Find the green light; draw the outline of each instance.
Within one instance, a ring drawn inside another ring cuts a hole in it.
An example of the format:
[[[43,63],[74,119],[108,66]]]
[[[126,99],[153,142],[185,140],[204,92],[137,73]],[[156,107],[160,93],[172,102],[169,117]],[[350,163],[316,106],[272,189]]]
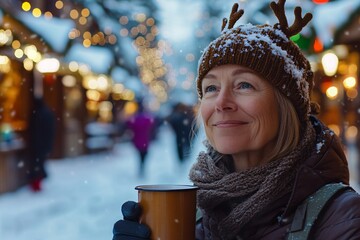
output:
[[[298,34],[294,35],[295,36],[290,37],[291,40],[295,42],[299,40],[301,36],[299,32]]]

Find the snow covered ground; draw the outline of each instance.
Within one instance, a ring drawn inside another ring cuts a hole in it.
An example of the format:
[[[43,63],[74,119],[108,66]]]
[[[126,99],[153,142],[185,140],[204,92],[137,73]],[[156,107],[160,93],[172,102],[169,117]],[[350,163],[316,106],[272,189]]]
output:
[[[7,240],[110,240],[112,236],[112,225],[121,217],[120,208],[122,203],[128,200],[137,200],[137,192],[133,187],[143,184],[163,184],[167,183],[192,184],[188,179],[188,171],[193,163],[189,160],[180,166],[175,150],[175,138],[171,129],[164,126],[161,129],[157,138],[151,145],[146,165],[146,177],[138,178],[138,164],[137,153],[131,143],[127,142],[117,144],[112,152],[96,154],[58,161],[47,161],[47,169],[50,177],[44,181],[43,191],[39,193],[33,193],[26,186],[13,193],[8,193],[0,196],[0,240]],[[193,156],[188,159],[195,159]]]
[[[112,227],[114,222],[121,218],[120,209],[122,203],[128,200],[137,200],[137,192],[133,187],[143,184],[169,183],[186,184],[192,184],[188,179],[188,171],[193,163],[196,154],[202,147],[200,139],[194,142],[194,150],[186,163],[180,166],[175,153],[175,139],[172,131],[164,125],[160,130],[159,135],[150,148],[146,169],[146,177],[138,178],[138,164],[137,153],[131,144],[127,142],[117,144],[112,152],[96,154],[58,161],[47,161],[47,167],[50,177],[44,182],[43,191],[39,193],[32,193],[26,186],[15,192],[0,195],[0,240],[110,240],[112,236]],[[353,179],[355,175],[355,163],[350,159],[357,159],[356,152],[352,150],[348,152]]]

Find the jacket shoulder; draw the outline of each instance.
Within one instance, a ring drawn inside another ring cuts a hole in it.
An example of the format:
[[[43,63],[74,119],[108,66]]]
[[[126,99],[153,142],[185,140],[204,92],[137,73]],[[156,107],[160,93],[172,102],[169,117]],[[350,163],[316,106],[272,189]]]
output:
[[[326,207],[319,217],[313,228],[314,230],[313,236],[317,239],[326,239],[330,240],[332,239],[336,240],[347,239],[360,239],[360,195],[356,192],[352,190],[346,190],[334,198]]]

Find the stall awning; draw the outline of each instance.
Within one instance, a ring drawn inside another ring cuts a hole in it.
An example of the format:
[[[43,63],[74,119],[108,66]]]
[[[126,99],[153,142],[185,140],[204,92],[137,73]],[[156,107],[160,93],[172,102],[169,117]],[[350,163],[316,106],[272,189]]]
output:
[[[80,44],[73,44],[67,52],[63,60],[67,62],[75,61],[80,63],[87,64],[91,69],[91,71],[98,73],[108,73],[110,69],[114,64],[115,60],[113,54],[111,50],[105,47],[100,47],[96,46],[86,47]]]
[[[338,30],[342,28],[349,20],[349,16],[360,9],[360,0],[352,1],[348,0],[346,1],[337,1],[331,2],[317,6],[314,10],[314,14],[313,24],[317,34],[323,43],[325,48],[331,47],[334,43],[335,36]]]
[[[62,53],[64,52],[70,39],[69,40],[68,34],[75,26],[74,21],[67,19],[54,18],[56,17],[50,18],[40,17],[36,18],[30,14],[25,12],[21,12],[15,17],[29,29],[40,36],[55,52]]]

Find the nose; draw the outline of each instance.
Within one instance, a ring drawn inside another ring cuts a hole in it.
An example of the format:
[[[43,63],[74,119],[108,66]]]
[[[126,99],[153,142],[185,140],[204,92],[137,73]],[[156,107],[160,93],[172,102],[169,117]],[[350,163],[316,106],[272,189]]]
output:
[[[236,110],[237,106],[233,95],[231,92],[232,91],[220,91],[216,99],[215,106],[216,110],[219,111],[232,111]]]

